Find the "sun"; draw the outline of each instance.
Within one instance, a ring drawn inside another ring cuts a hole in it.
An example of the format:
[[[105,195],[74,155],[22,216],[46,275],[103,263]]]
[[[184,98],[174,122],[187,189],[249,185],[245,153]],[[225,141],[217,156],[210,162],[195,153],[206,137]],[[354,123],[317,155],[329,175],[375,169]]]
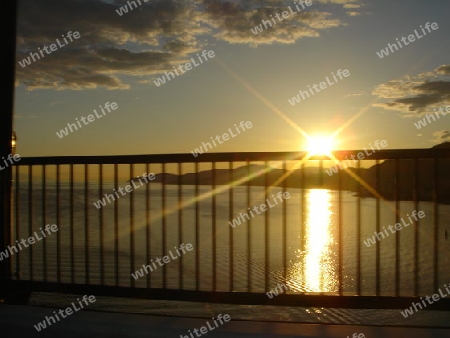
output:
[[[310,156],[321,155],[330,155],[331,153],[334,149],[335,145],[335,141],[332,137],[318,136],[309,136],[307,140],[306,149],[308,152]]]

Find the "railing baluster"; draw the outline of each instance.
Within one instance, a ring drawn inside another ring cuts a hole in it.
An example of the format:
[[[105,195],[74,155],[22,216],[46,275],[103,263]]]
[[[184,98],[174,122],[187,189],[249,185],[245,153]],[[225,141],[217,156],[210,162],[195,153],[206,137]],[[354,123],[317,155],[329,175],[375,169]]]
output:
[[[305,253],[306,231],[305,233],[306,225],[306,220],[305,213],[306,203],[305,180],[305,163],[302,158],[301,169],[301,190],[300,194],[301,198],[300,206],[301,204],[300,211],[301,215],[300,216],[300,221],[301,242],[300,244],[301,248],[302,266],[301,264],[302,274],[302,281],[301,285],[306,286],[306,257]],[[302,294],[306,293],[303,290]]]
[[[265,229],[265,284],[265,291],[269,291],[270,289],[270,279],[269,281],[270,273],[270,265],[269,258],[270,260],[269,238],[270,212],[270,208],[264,213]],[[265,180],[265,202],[267,201],[268,197],[269,183],[269,179],[267,170],[265,170],[264,176]],[[269,167],[268,166],[268,162],[266,161],[264,162],[265,168]]]
[[[199,248],[200,242],[200,227],[199,222],[200,218],[199,209],[199,179],[198,175],[199,171],[199,166],[198,162],[195,162],[195,219],[195,242],[196,252],[195,263],[196,269],[195,267],[196,275],[196,290],[198,291],[200,288],[200,246]]]
[[[71,262],[71,283],[75,285],[75,260],[74,237],[74,165],[70,163],[70,170],[69,175],[70,185],[69,189],[70,199],[70,242]]]
[[[146,244],[147,242],[146,251],[146,260],[147,264],[150,264],[151,260],[151,226],[150,209],[151,205],[150,198],[150,182],[146,184],[146,221],[147,219],[146,226]],[[151,273],[147,274],[147,288],[151,288]],[[147,162],[146,167],[146,171],[149,175],[150,173],[150,166]]]
[[[130,196],[129,209],[130,232],[130,275],[131,287],[135,288],[135,280],[131,275],[131,273],[134,273],[135,259],[134,255],[135,253],[135,247],[134,234],[135,230],[134,225],[134,193],[132,192],[128,195]],[[134,164],[130,164],[129,168],[130,172],[130,180],[134,180]],[[131,184],[135,181],[133,181],[129,183]]]
[[[15,209],[15,238],[20,241],[20,173],[19,168],[20,168],[17,164],[15,167],[15,206],[14,211]],[[16,276],[17,280],[21,280],[20,263],[20,251],[18,251],[16,258]]]
[[[420,220],[418,217],[417,220],[414,217],[414,276],[414,296],[418,296],[419,290],[419,263],[418,265],[419,249],[418,243],[419,237],[419,224]],[[415,210],[419,210],[418,199],[418,183],[419,179],[418,174],[418,166],[417,159],[414,159],[414,166],[413,170],[414,180],[414,187],[413,192],[414,206]]]
[[[400,234],[398,230],[395,233],[395,295],[399,297],[400,289]],[[395,224],[399,223],[400,218],[399,215],[400,211],[399,196],[399,180],[398,182],[399,174],[399,163],[398,159],[395,159],[395,179],[394,191],[395,197]]]
[[[85,190],[84,188],[85,194],[85,221],[84,219],[85,225],[85,279],[85,283],[88,284],[90,283],[90,252],[89,247],[90,243],[89,238],[89,213],[88,209],[89,199],[89,171],[88,164],[84,164],[84,170],[85,178],[84,176]]]
[[[338,267],[338,286],[339,284],[338,290],[339,296],[343,296],[343,264],[344,266],[343,257],[343,223],[342,192],[342,182],[343,178],[342,174],[343,170],[339,170],[338,173],[338,218],[338,259],[339,263]],[[339,159],[339,166],[341,162]]]
[[[248,292],[251,292],[251,265],[252,257],[251,253],[252,249],[251,242],[251,234],[252,236],[251,226],[252,224],[251,219],[248,221],[247,242],[248,253],[247,268],[247,286]],[[248,179],[246,183],[247,193],[247,204],[250,208],[251,199],[250,184],[250,180]],[[248,178],[249,178],[251,174],[250,169],[250,163],[247,159],[246,163],[247,167],[247,172]]]
[[[162,197],[161,195],[162,201],[162,215],[163,213],[162,222],[162,236],[163,234],[162,241],[162,247],[163,255],[167,255],[167,238],[166,205],[166,174],[165,163],[162,163],[162,187],[161,191]],[[164,264],[163,269],[163,288],[166,289],[167,287],[167,268],[166,264]]]
[[[433,292],[436,292],[438,289],[438,231],[439,220],[438,195],[439,188],[438,176],[439,170],[438,165],[438,161],[437,157],[433,157],[433,166],[434,170],[433,177],[434,192],[433,197],[433,210],[434,216],[433,239]]]
[[[379,296],[380,294],[380,241],[377,241],[376,246],[376,295]],[[380,234],[380,199],[376,197],[376,232]],[[375,187],[376,185],[376,190],[379,194],[379,185],[380,179],[379,181],[380,176],[379,165],[379,160],[376,160],[376,176],[375,181],[376,179]]]
[[[357,272],[356,281],[356,285],[357,295],[361,295],[361,239],[361,187],[361,183],[357,182],[358,189],[357,198],[357,229],[356,234],[357,244],[356,249],[357,247],[356,257],[357,255],[357,259],[356,274]],[[361,162],[359,159],[357,162],[357,171],[360,176],[361,170]]]
[[[42,217],[42,228],[40,229],[44,229],[46,224],[46,165],[43,165],[42,168],[42,203],[41,207]],[[47,250],[47,242],[45,239],[43,242],[43,277],[44,281],[47,281],[47,266],[46,262]]]
[[[104,225],[103,208],[100,208],[99,211],[100,236],[100,281],[101,285],[105,284],[104,276],[105,272],[105,264],[104,241]],[[99,184],[99,200],[102,200],[103,190],[103,164],[99,164],[99,178],[98,176]]]
[[[282,225],[283,227],[283,246],[282,244],[283,250],[283,283],[287,283],[287,200],[284,200],[283,205]],[[286,176],[286,177],[283,181],[283,199],[286,191],[286,184],[287,178],[290,176]],[[283,175],[287,173],[287,168],[286,161],[283,161],[283,165],[282,167],[283,171]]]
[[[183,242],[183,234],[182,203],[182,177],[181,179],[182,173],[182,164],[178,162],[178,221],[179,219],[178,230],[179,244],[180,246]],[[179,288],[183,290],[183,255],[181,255],[179,259],[180,259],[179,264]]]
[[[231,293],[234,289],[234,261],[233,252],[234,248],[233,237],[233,227],[230,226],[229,229],[229,290]],[[234,179],[233,170],[233,162],[229,161],[229,180],[230,184],[229,193],[229,218],[231,222],[233,219],[234,208],[233,197],[233,177]]]
[[[216,245],[217,241],[216,237],[217,233],[216,226],[216,195],[215,191],[216,187],[215,180],[216,182],[216,163],[212,161],[212,219],[212,280],[212,290],[215,291],[217,290],[217,259],[216,255],[217,255]]]
[[[115,286],[119,286],[120,282],[119,275],[119,231],[118,220],[119,222],[118,214],[119,200],[118,198],[114,200],[114,245],[115,267]],[[118,189],[118,164],[114,164],[114,188],[116,192]]]
[[[60,166],[58,163],[56,166],[56,217],[57,225],[59,230],[58,230],[56,235],[57,239],[57,282],[60,283],[61,281],[61,231],[62,231],[60,211],[60,199],[61,201],[60,194],[60,174],[61,176],[60,170]]]
[[[33,169],[32,165],[29,165],[28,168],[28,229],[29,237],[31,237],[33,233],[33,182],[33,174],[32,176]],[[33,246],[30,246],[29,252],[30,276],[30,281],[33,281]]]

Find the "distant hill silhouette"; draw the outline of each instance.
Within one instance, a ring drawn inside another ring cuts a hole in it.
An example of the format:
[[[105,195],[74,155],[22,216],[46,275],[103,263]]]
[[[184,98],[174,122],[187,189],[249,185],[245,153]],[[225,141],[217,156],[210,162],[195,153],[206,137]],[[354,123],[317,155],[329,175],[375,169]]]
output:
[[[442,203],[450,203],[450,158],[442,158],[437,160],[437,166],[434,165],[434,160],[430,159],[417,160],[417,169],[416,167],[417,176],[414,175],[414,165],[413,160],[397,160],[398,164],[398,180],[397,187],[399,200],[407,201],[414,200],[414,179],[416,178],[417,193],[416,199],[422,201],[432,201],[435,193],[435,188],[434,175],[436,172],[437,200]],[[395,160],[387,160],[378,165],[380,181],[378,191],[386,200],[395,200]],[[377,166],[375,165],[368,169],[352,170],[356,173],[375,188],[375,181]],[[435,146],[431,149],[450,149],[450,142],[446,142]],[[364,197],[374,196],[364,188],[360,195]]]
[[[437,161],[438,165],[435,169],[433,159],[425,159],[417,160],[416,178],[414,174],[414,161],[409,159],[387,160],[377,165],[367,168],[360,169],[349,167],[348,170],[354,173],[377,191],[379,195],[388,200],[395,200],[396,194],[396,161],[398,166],[397,182],[398,200],[409,201],[416,199],[422,201],[432,201],[435,193],[433,178],[436,171],[437,175],[437,200],[441,203],[450,203],[450,158],[442,158]],[[336,174],[330,176],[318,167],[307,167],[295,170],[284,180],[279,179],[286,173],[283,169],[277,169],[257,164],[239,167],[232,170],[224,169],[215,169],[215,185],[227,185],[231,182],[249,178],[248,183],[244,182],[240,185],[260,186],[275,185],[280,187],[284,184],[290,188],[302,188],[302,177],[304,180],[304,188],[318,188],[351,191],[362,197],[375,197],[371,192],[362,186],[346,171],[342,170],[340,175]],[[196,185],[196,177],[195,173],[187,173],[180,176],[166,173],[164,179],[166,184]],[[207,170],[198,172],[198,185],[213,185],[213,170]],[[450,141],[433,147],[432,149],[450,149]],[[163,174],[157,174],[154,182],[162,182]],[[379,177],[378,188],[376,185],[377,169]],[[267,170],[267,179],[264,174],[257,175],[258,172],[263,173]],[[416,192],[414,188],[415,178],[417,187]]]

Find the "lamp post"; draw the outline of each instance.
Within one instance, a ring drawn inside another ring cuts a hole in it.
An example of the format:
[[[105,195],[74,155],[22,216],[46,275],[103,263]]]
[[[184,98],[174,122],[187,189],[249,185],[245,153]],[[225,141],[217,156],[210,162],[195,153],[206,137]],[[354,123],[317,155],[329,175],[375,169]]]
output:
[[[0,156],[8,155],[11,150],[13,118],[14,104],[15,74],[16,54],[15,56],[17,37],[16,33],[17,19],[17,1],[12,1],[13,5],[8,8],[7,16],[1,22],[7,26],[7,33],[2,41],[2,46],[5,51],[4,59],[6,59],[6,65],[4,68],[3,78],[6,84],[4,91],[6,97],[3,101],[3,111],[0,117]],[[11,167],[0,171],[0,252],[4,252],[11,243],[11,186],[10,175]],[[9,285],[5,285],[10,281],[10,260],[4,258],[0,263],[0,298],[11,298],[17,291]]]

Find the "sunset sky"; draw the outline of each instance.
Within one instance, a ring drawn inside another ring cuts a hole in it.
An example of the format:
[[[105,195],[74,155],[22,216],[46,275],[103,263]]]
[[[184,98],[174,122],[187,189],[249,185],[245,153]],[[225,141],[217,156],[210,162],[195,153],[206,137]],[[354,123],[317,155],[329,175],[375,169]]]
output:
[[[353,120],[336,138],[336,149],[362,149],[377,140],[386,140],[391,148],[427,148],[450,139],[450,114],[418,130],[414,124],[434,109],[450,105],[450,19],[450,2],[446,0],[376,0],[312,0],[312,5],[256,35],[250,29],[293,6],[295,1],[261,0],[224,1],[182,0],[151,0],[121,16],[115,11],[128,2],[119,0],[19,0],[17,62],[70,32],[78,31],[81,37],[25,67],[16,64],[15,130],[18,138],[17,152],[22,156],[98,155],[188,153],[217,135],[221,135],[242,121],[251,121],[254,127],[214,148],[213,152],[268,151],[293,151],[305,149],[305,139],[294,124],[310,135],[328,135]],[[215,57],[158,87],[152,82],[178,64],[184,64],[204,50],[214,51]],[[61,139],[55,134],[106,102],[117,102],[117,109]],[[350,76],[293,106],[287,101],[309,85],[318,84],[340,69],[350,71]],[[388,44],[412,34],[428,22],[436,22],[439,28],[382,59],[376,54]]]

